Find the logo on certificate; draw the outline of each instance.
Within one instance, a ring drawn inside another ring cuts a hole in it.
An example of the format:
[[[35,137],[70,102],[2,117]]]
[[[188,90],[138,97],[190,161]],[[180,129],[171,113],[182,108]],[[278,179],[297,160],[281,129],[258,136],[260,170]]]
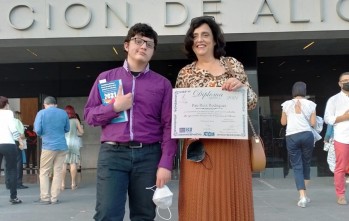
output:
[[[203,132],[204,136],[215,136],[215,133],[213,132],[204,132],[204,134]]]
[[[192,128],[179,128],[179,133],[191,133],[192,132]]]

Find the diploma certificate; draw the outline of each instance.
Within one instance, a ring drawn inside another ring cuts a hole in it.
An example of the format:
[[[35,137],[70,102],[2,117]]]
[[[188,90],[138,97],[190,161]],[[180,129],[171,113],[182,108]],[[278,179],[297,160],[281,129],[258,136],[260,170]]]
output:
[[[181,88],[173,89],[172,102],[172,117],[171,134],[172,138],[204,138],[237,139],[248,139],[247,108],[247,88],[243,87],[234,91],[224,91],[220,88],[209,87],[205,88]]]

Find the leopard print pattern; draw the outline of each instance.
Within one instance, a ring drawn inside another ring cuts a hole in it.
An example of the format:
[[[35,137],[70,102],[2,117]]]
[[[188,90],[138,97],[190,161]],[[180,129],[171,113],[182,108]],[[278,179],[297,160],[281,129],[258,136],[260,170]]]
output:
[[[248,110],[251,110],[255,108],[257,104],[257,95],[252,89],[248,82],[248,78],[244,70],[242,63],[232,57],[221,57],[220,60],[221,65],[223,65],[225,69],[225,73],[218,76],[214,76],[206,70],[196,68],[196,61],[182,68],[179,73],[177,79],[175,86],[177,88],[185,88],[208,87],[221,87],[226,80],[230,78],[236,78],[248,87],[247,100]],[[229,62],[230,64],[226,63]]]

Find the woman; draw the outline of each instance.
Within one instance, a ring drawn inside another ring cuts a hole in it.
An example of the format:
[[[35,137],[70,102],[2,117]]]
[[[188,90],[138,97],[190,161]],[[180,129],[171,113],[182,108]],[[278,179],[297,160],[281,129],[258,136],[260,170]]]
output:
[[[65,178],[68,164],[70,165],[71,183],[71,189],[74,190],[77,188],[76,180],[77,172],[77,166],[80,162],[80,147],[81,142],[79,136],[81,136],[84,132],[79,120],[78,119],[76,113],[74,109],[71,105],[68,105],[64,108],[68,115],[70,124],[70,131],[67,133],[65,135],[68,147],[68,152],[65,159],[63,166],[62,175],[63,176],[61,189],[64,190],[65,188]]]
[[[33,168],[37,167],[37,162],[36,158],[37,150],[37,135],[34,131],[33,125],[29,125],[27,129],[25,131],[26,140],[27,144],[27,159],[26,157],[27,164],[27,168],[33,167]]]
[[[24,152],[23,148],[20,148],[18,142],[16,142],[16,145],[18,145],[17,150],[17,189],[25,189],[29,187],[24,185],[23,184],[23,150]],[[14,114],[16,129],[20,134],[21,140],[22,138],[25,142],[25,137],[24,130],[25,130],[24,126],[22,122],[21,114],[19,111],[15,111]]]
[[[204,145],[206,156],[202,162],[210,166],[205,167],[200,163],[196,163],[186,159],[187,146],[196,139],[188,139],[184,141],[184,147],[182,152],[179,194],[179,221],[203,221],[222,220],[226,221],[239,220],[249,221],[254,219],[252,191],[252,186],[250,152],[248,140],[234,140],[204,139],[200,140]],[[178,76],[176,84],[176,88],[215,87],[221,87],[223,90],[232,91],[242,87],[248,87],[248,109],[256,108],[257,96],[252,90],[250,86],[242,64],[234,58],[230,57],[224,57],[225,53],[225,43],[222,32],[218,24],[215,22],[213,17],[203,16],[192,20],[190,27],[185,36],[185,47],[188,58],[193,59],[195,61],[181,69]]]
[[[22,202],[21,200],[17,198],[17,147],[14,140],[18,140],[20,148],[23,146],[23,142],[18,131],[16,129],[14,117],[13,112],[9,108],[9,103],[7,97],[0,96],[0,135],[1,133],[0,140],[0,155],[4,156],[6,161],[6,176],[8,180],[8,183],[10,191],[10,198],[9,202],[13,204],[18,204]]]
[[[316,104],[313,102],[305,98],[306,94],[306,84],[303,82],[297,82],[293,85],[292,92],[293,100],[288,100],[281,104],[282,108],[281,125],[287,125],[286,130],[286,145],[292,167],[293,168],[296,187],[299,193],[299,200],[297,204],[300,207],[305,208],[310,201],[306,193],[306,187],[309,183],[310,179],[310,167],[313,149],[314,147],[314,136],[312,132],[312,128],[316,123]]]

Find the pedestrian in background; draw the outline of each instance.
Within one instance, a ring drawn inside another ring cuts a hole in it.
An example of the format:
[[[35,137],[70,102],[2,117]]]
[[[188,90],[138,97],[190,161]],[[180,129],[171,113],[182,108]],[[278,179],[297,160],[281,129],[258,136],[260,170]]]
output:
[[[33,167],[33,168],[37,167],[37,135],[33,129],[33,127],[34,126],[30,125],[26,128],[25,133],[27,145],[26,155],[27,167],[28,168]]]
[[[17,189],[25,189],[29,187],[24,185],[23,184],[23,153],[24,149],[20,147],[18,141],[16,141],[17,149]],[[15,111],[14,114],[15,122],[17,131],[20,133],[21,139],[23,139],[25,143],[26,142],[25,139],[26,138],[24,132],[25,129],[23,123],[22,124],[21,114],[19,111]]]
[[[64,110],[57,108],[56,98],[49,96],[44,99],[44,109],[38,112],[35,118],[34,125],[34,129],[38,136],[42,137],[42,149],[40,159],[40,198],[34,202],[37,204],[46,205],[59,203],[58,198],[61,189],[62,179],[62,172],[63,164],[68,148],[65,137],[65,133],[69,132],[70,127],[68,115]],[[53,176],[52,183],[50,183],[50,176],[53,172]]]
[[[306,95],[307,91],[305,82],[295,82],[292,88],[292,99],[286,101],[281,104],[282,108],[281,124],[286,126],[286,144],[291,165],[293,169],[296,186],[299,193],[299,200],[297,204],[300,207],[305,208],[311,200],[307,195],[306,191],[310,181],[310,168],[312,155],[314,147],[314,136],[311,127],[314,127],[316,123],[316,104],[312,101],[306,99]]]
[[[73,190],[77,189],[76,176],[77,178],[77,167],[80,163],[80,150],[81,144],[80,137],[78,137],[83,135],[84,131],[76,114],[74,107],[70,105],[65,106],[65,110],[67,113],[69,118],[70,130],[65,135],[68,147],[68,151],[64,161],[62,173],[62,181],[61,190],[65,190],[65,182],[66,172],[69,164],[69,169],[71,177],[71,189]]]
[[[326,133],[324,139],[324,150],[328,152],[327,161],[330,170],[334,173],[336,161],[335,153],[333,135],[334,137],[334,130],[333,125],[329,125],[328,123]],[[346,172],[346,181],[345,179],[346,184],[349,184],[349,167],[348,165],[348,169]]]
[[[0,140],[0,155],[5,157],[6,163],[6,176],[8,179],[8,186],[10,190],[10,198],[9,202],[12,204],[18,204],[23,202],[17,198],[17,153],[15,141],[18,141],[20,147],[23,147],[24,144],[21,138],[19,133],[16,128],[15,121],[13,113],[9,108],[9,103],[7,98],[3,96],[0,96],[0,135],[1,133]]]
[[[349,168],[349,113],[349,72],[345,72],[340,75],[338,84],[340,88],[340,92],[333,96],[328,99],[326,106],[324,119],[327,124],[333,125],[334,133],[333,135],[335,152],[336,162],[334,173],[334,181],[337,200],[338,205],[347,205],[347,201],[345,197],[346,188],[345,185],[345,175]]]
[[[324,138],[324,150],[328,152],[327,155],[327,162],[329,166],[329,169],[334,173],[336,157],[335,159],[335,155],[334,142],[333,138],[334,132],[333,125],[327,124],[327,127],[326,132]]]

